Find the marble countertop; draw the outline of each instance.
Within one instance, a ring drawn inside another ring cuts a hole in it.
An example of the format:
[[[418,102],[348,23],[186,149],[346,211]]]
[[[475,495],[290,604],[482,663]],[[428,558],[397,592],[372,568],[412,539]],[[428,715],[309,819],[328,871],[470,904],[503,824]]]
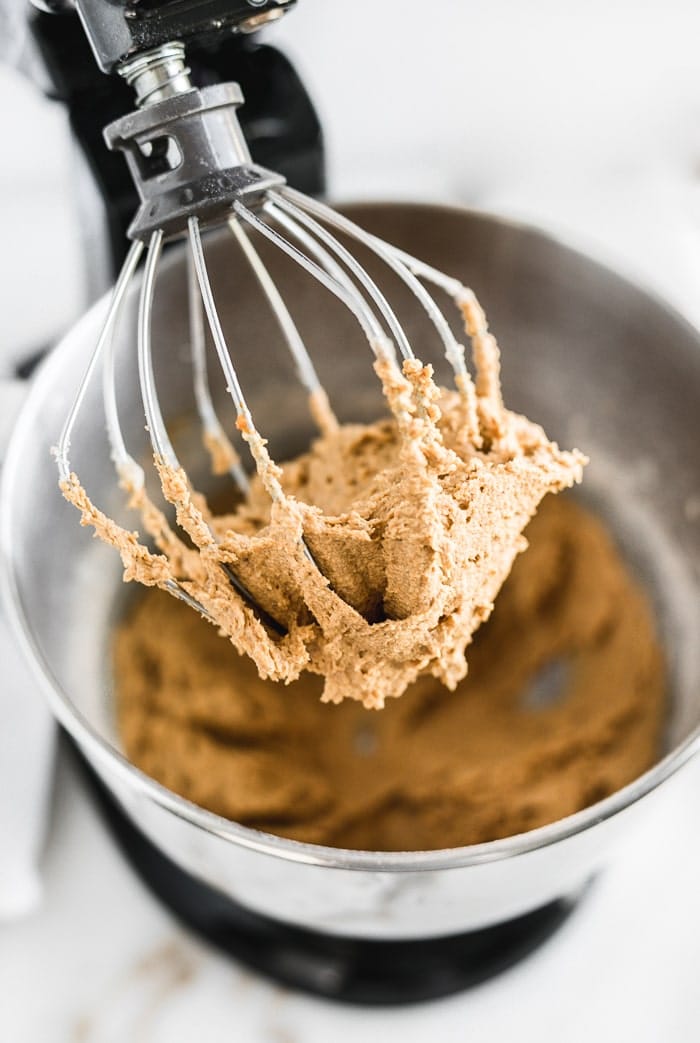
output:
[[[454,40],[474,27],[476,4],[439,0],[433,7],[439,30],[429,34],[418,20],[395,18],[424,8],[415,0],[392,0],[381,6],[357,0],[345,33],[337,34],[330,0],[308,0],[274,35],[302,67],[328,126],[331,179],[336,197],[409,197],[469,203],[564,228],[666,295],[694,321],[700,322],[700,83],[696,53],[700,19],[696,4],[680,1],[609,5],[596,0],[567,21],[559,4],[542,0],[540,26],[507,0],[479,6],[480,47],[470,47],[469,69],[439,27],[454,19]],[[402,1009],[369,1010],[331,1005],[272,986],[186,934],[147,892],[121,856],[65,754],[59,751],[43,865],[44,901],[30,917],[0,925],[0,1043],[185,1043],[234,1039],[252,1043],[372,1043],[383,1040],[489,1043],[517,1038],[520,1043],[660,1043],[692,1043],[699,1037],[700,1011],[697,969],[700,959],[700,762],[690,764],[670,785],[664,813],[628,842],[561,930],[526,961],[498,978],[452,999]],[[5,296],[0,321],[0,376],[33,347],[70,323],[81,308],[80,238],[71,200],[65,121],[38,101],[28,87],[0,68],[0,96],[14,99],[2,116],[23,147],[10,151],[0,170],[0,218],[8,247],[0,261]],[[408,54],[424,34],[421,91],[387,60],[384,42],[391,31],[397,52]],[[355,93],[347,90],[348,57],[361,46],[373,75],[360,78]],[[460,135],[454,135],[455,109],[429,99],[460,98]],[[372,17],[373,33],[363,35],[363,20]],[[586,74],[596,53],[595,80]],[[372,105],[373,121],[358,117]]]

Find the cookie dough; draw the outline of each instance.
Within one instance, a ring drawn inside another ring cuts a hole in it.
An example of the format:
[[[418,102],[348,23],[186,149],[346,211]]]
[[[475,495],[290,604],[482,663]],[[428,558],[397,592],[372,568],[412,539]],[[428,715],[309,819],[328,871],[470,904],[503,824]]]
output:
[[[154,553],[93,506],[75,474],[61,485],[65,496],[80,509],[83,523],[121,551],[126,578],[193,598],[222,634],[253,660],[260,677],[291,683],[307,671],[323,676],[322,700],[337,703],[348,697],[378,709],[424,675],[453,690],[466,674],[465,650],[476,630],[490,616],[496,596],[525,542],[521,534],[543,497],[578,482],[585,459],[579,452],[562,452],[535,423],[506,409],[501,396],[498,348],[474,295],[465,290],[460,300],[477,379],[460,376],[455,392],[437,388],[430,367],[411,359],[398,366],[388,343],[376,344],[376,368],[392,417],[368,426],[334,424],[324,404],[320,437],[305,455],[280,468],[271,460],[249,417],[239,416],[238,427],[256,459],[258,474],[247,497],[233,515],[215,517],[204,499],[192,490],[185,472],[159,458],[155,461],[165,499],[175,507],[178,525],[190,542],[179,537],[138,484],[131,487],[131,502],[160,553]],[[230,581],[232,574],[263,612],[256,610]]]
[[[530,548],[518,558],[497,600],[493,615],[475,634],[468,677],[451,693],[431,674],[423,676],[380,714],[369,714],[355,702],[332,707],[319,702],[324,680],[307,673],[288,687],[259,679],[255,666],[185,606],[153,589],[137,600],[115,636],[114,663],[118,725],[126,755],[144,771],[187,799],[242,824],[301,840],[367,850],[433,849],[488,841],[535,828],[580,810],[622,787],[652,765],[660,754],[665,704],[665,669],[649,604],[599,520],[567,497],[547,497],[526,532]],[[368,436],[346,431],[345,439],[381,438],[382,451],[391,456],[390,426],[385,424]],[[297,464],[319,488],[325,487],[321,457]],[[362,455],[357,456],[357,472],[345,474],[345,482],[362,481]]]

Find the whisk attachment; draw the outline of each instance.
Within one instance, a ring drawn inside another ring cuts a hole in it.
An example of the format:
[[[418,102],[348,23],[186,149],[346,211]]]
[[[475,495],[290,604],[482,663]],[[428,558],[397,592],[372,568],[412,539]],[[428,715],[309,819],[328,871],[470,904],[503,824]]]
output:
[[[139,291],[137,338],[138,367],[145,418],[163,494],[175,509],[177,524],[201,553],[208,553],[260,622],[280,636],[287,631],[254,598],[230,561],[223,561],[207,507],[192,489],[175,452],[160,405],[152,351],[152,313],[159,261],[166,240],[184,238],[187,245],[187,286],[194,397],[214,472],[229,473],[240,495],[247,495],[251,481],[213,401],[207,358],[208,333],[235,412],[235,427],[250,451],[258,478],[272,504],[286,510],[287,501],[280,474],[253,419],[221,322],[207,266],[204,236],[211,227],[227,226],[253,272],[272,311],[308,398],[311,412],[322,434],[334,433],[338,424],[306,345],[255,241],[259,239],[278,249],[348,308],[359,324],[379,369],[412,389],[404,407],[404,423],[410,423],[411,410],[424,417],[429,409],[416,380],[410,385],[402,378],[400,363],[420,368],[406,331],[384,291],[347,244],[354,241],[376,256],[413,294],[432,323],[464,403],[464,432],[477,443],[479,426],[475,387],[465,363],[465,351],[425,283],[432,283],[461,305],[470,293],[462,285],[367,232],[339,213],[287,186],[281,176],[253,163],[234,112],[244,99],[236,83],[196,89],[190,83],[181,45],[175,44],[152,58],[125,65],[123,72],[135,88],[140,108],[109,125],[104,134],[110,148],[123,150],[142,200],[129,231],[133,244],[118,279],[98,341],[57,447],[60,481],[75,492],[77,480],[68,463],[71,438],[86,389],[102,354],[104,407],[112,455],[119,479],[161,554],[182,564],[183,578],[163,580],[159,556],[128,540],[129,568],[146,582],[156,582],[211,619],[205,604],[193,596],[186,565],[189,549],[146,493],[144,471],[127,449],[117,409],[114,337],[126,295],[141,258],[146,255]],[[302,533],[298,541],[307,563],[318,573],[319,569]],[[90,504],[87,520],[105,529],[107,519]],[[485,348],[496,353],[495,342]]]

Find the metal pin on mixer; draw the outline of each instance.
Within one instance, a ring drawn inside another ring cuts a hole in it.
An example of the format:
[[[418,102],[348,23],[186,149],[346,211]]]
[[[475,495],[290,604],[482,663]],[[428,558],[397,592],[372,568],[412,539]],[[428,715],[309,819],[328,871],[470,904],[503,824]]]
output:
[[[473,402],[473,385],[465,363],[465,351],[422,281],[432,283],[458,301],[470,292],[462,284],[375,237],[325,205],[287,186],[284,177],[253,162],[235,113],[244,96],[235,82],[197,88],[191,82],[183,42],[171,39],[116,60],[117,47],[98,19],[97,38],[90,41],[103,68],[117,71],[134,89],[138,109],[108,125],[104,136],[110,148],[123,151],[142,202],[128,231],[132,244],[114,289],[103,329],[59,441],[56,455],[61,480],[69,479],[71,438],[86,390],[101,355],[103,359],[104,406],[113,459],[121,482],[131,489],[143,488],[144,472],[127,450],[119,419],[115,387],[114,333],[131,280],[144,253],[145,261],[138,307],[138,368],[145,415],[155,457],[174,470],[181,468],[166,428],[158,396],[151,354],[152,305],[158,265],[164,241],[184,237],[188,242],[190,337],[196,402],[207,445],[223,447],[231,475],[243,494],[249,482],[213,405],[205,354],[204,315],[237,417],[237,423],[265,488],[273,502],[285,496],[248,406],[219,317],[207,268],[203,230],[227,224],[257,277],[294,360],[299,378],[312,401],[323,401],[325,414],[333,423],[315,368],[291,315],[254,244],[253,232],[272,243],[339,299],[353,313],[377,359],[412,359],[414,354],[401,322],[373,278],[334,232],[358,242],[381,259],[418,299],[434,326],[461,393]],[[279,17],[283,5],[263,3],[254,23],[235,14],[242,5],[228,4],[229,20],[242,32],[257,27],[266,17]],[[232,584],[272,629],[282,629],[254,601],[229,565],[221,564]],[[205,609],[175,580],[170,580],[170,592],[206,615]],[[90,36],[93,14],[104,5],[93,0],[79,11]],[[123,18],[131,17],[135,8],[127,7]],[[316,565],[305,545],[306,558]]]

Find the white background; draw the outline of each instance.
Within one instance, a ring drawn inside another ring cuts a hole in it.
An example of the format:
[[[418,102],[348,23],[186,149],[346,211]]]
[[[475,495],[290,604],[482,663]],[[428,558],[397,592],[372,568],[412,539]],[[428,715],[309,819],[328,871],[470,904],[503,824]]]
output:
[[[327,133],[331,192],[336,198],[399,197],[464,203],[526,216],[550,227],[567,229],[580,241],[662,291],[695,321],[700,321],[700,63],[697,58],[700,11],[692,0],[590,0],[586,3],[452,0],[299,0],[299,9],[269,35],[294,58],[318,106]],[[688,1043],[700,1037],[700,991],[697,986],[700,918],[700,766],[692,766],[673,784],[661,814],[630,844],[559,935],[522,966],[464,996],[404,1011],[374,1012],[337,1008],[274,989],[183,935],[132,877],[65,763],[60,765],[44,865],[44,905],[28,919],[0,927],[0,1043],[178,1043],[197,1039],[284,1043],[392,1039],[458,1041],[618,1041]],[[0,69],[3,143],[0,147],[0,224],[4,249],[0,257],[0,371],[69,324],[84,304],[85,284],[67,131],[61,114],[9,69]]]

